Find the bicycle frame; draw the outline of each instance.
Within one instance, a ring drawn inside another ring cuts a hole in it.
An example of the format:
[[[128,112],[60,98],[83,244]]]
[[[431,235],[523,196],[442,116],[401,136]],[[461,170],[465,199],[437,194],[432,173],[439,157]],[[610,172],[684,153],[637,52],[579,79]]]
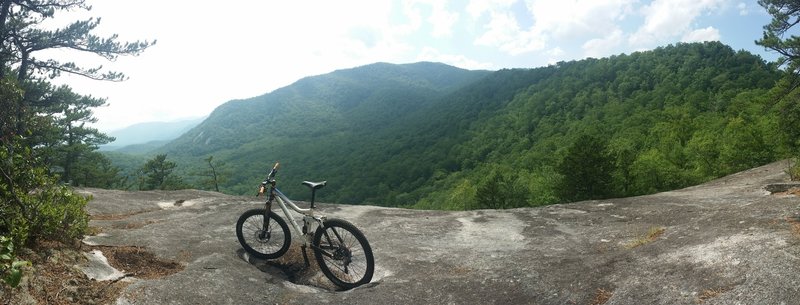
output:
[[[324,220],[324,216],[315,216],[313,208],[304,209],[299,207],[284,194],[273,185],[270,187],[269,198],[265,204],[267,213],[271,213],[271,206],[273,199],[277,201],[279,206],[288,220],[295,232],[300,235],[305,236],[304,240],[304,244],[308,245],[311,244],[311,231],[309,227],[311,218],[321,227]],[[289,208],[302,215],[303,215],[303,222],[305,230],[300,227],[291,213],[290,213]],[[269,218],[265,217],[265,228],[268,224]]]

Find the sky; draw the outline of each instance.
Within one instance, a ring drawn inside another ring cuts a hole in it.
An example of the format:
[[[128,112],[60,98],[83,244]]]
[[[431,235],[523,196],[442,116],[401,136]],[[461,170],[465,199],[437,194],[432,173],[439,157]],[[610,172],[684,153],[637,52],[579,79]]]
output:
[[[106,69],[125,73],[130,78],[123,82],[95,81],[76,76],[62,76],[52,82],[59,84],[68,84],[78,93],[106,98],[109,105],[95,109],[96,128],[109,132],[140,122],[173,121],[205,116],[227,101],[258,96],[289,85],[302,78],[379,62],[402,64],[423,61],[439,62],[466,69],[536,68],[558,62],[644,51],[680,42],[721,41],[736,50],[747,50],[772,62],[778,55],[754,44],[771,18],[754,0],[381,0],[294,1],[230,0],[223,1],[157,0],[86,0],[92,7],[92,11],[60,13],[52,26],[79,18],[100,17],[102,21],[94,33],[103,36],[118,34],[123,41],[156,40],[156,44],[138,56],[124,56],[111,63],[94,55],[62,50],[39,55],[70,59],[83,66],[102,65]]]

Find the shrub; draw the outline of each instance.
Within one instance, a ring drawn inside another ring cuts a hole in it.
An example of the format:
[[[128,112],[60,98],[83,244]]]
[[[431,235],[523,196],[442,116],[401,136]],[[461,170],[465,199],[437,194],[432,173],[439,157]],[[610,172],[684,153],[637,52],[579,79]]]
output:
[[[41,238],[62,241],[68,241],[82,236],[87,227],[89,218],[84,209],[89,199],[74,193],[69,187],[58,184],[55,177],[50,176],[45,168],[34,164],[30,149],[17,143],[7,142],[0,149],[0,170],[2,178],[0,182],[0,235],[7,236],[12,240],[16,247],[21,247],[36,239]]]
[[[14,246],[11,238],[4,236],[0,236],[0,279],[12,287],[16,287],[19,283],[22,277],[22,272],[21,268],[24,266],[29,266],[31,262],[17,260],[14,255]]]

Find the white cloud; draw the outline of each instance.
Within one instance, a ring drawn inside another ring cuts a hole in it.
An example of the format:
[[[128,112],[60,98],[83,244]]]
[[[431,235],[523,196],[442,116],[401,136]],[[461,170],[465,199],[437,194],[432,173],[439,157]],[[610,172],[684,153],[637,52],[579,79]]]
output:
[[[548,56],[547,61],[546,61],[548,65],[551,65],[563,60],[563,56],[566,54],[563,49],[559,47],[555,47],[553,48],[548,50],[544,53]]]
[[[513,55],[517,55],[528,52],[545,50],[551,44],[555,43],[562,45],[574,40],[595,38],[600,35],[606,36],[619,28],[617,24],[633,12],[633,5],[635,0],[564,0],[560,1],[544,0],[527,0],[525,3],[527,11],[517,12],[512,11],[513,3],[506,1],[476,1],[471,2],[467,9],[472,16],[483,16],[488,14],[488,21],[483,28],[484,32],[475,40],[475,44],[483,46],[497,47],[502,51]],[[520,14],[527,14],[532,21],[532,25],[528,27],[522,27],[516,16]]]
[[[749,14],[749,10],[746,3],[740,2],[737,6],[737,7],[739,10],[739,15],[742,16],[746,16]]]
[[[719,30],[710,26],[705,28],[692,31],[684,35],[681,41],[684,42],[694,42],[715,41],[720,41],[720,35]]]
[[[102,64],[109,69],[125,72],[132,79],[123,83],[69,81],[78,92],[109,98],[110,107],[96,109],[103,125],[117,127],[147,120],[162,120],[207,114],[217,105],[231,99],[256,96],[290,84],[300,78],[376,62],[406,63],[416,60],[437,61],[468,69],[497,69],[505,67],[537,66],[558,61],[644,50],[681,40],[688,41],[718,40],[728,27],[726,23],[739,19],[767,18],[753,0],[403,0],[379,1],[341,0],[315,3],[312,10],[305,1],[252,1],[232,0],[221,6],[196,6],[191,14],[185,12],[185,1],[131,0],[87,0],[95,9],[87,15],[104,17],[98,31],[101,36],[119,33],[122,40],[158,39],[158,43],[139,57],[124,57],[112,63],[101,61],[83,63],[82,58],[73,57],[82,67]],[[704,18],[708,14],[719,14],[728,19]],[[147,16],[147,22],[141,22],[141,16]]]
[[[432,12],[428,19],[428,21],[433,27],[431,34],[434,37],[443,37],[452,35],[452,27],[459,20],[459,15],[460,14],[448,11],[445,7],[445,2],[437,1],[432,3]]]
[[[465,69],[476,70],[488,70],[497,69],[491,63],[481,62],[468,58],[464,55],[448,54],[442,54],[436,48],[425,47],[417,57],[415,61],[424,61],[441,62],[450,65]]]
[[[519,0],[471,0],[466,7],[466,11],[474,18],[478,18],[485,14],[494,12],[499,11],[504,11],[511,7],[511,5]]]
[[[641,11],[645,18],[644,25],[635,32],[629,39],[629,43],[634,47],[647,47],[656,44],[662,43],[691,31],[690,28],[695,19],[699,17],[702,13],[715,10],[725,4],[723,0],[656,0],[641,9]]]
[[[598,58],[610,55],[617,52],[619,47],[623,44],[623,33],[621,29],[616,29],[608,35],[602,38],[591,39],[583,44],[582,48],[586,57],[591,57]]]
[[[497,47],[501,50],[512,55],[517,55],[525,52],[541,50],[545,47],[545,36],[529,31],[523,31],[514,17],[510,12],[501,13],[493,12],[490,17],[490,21],[485,27],[487,31],[475,40],[475,44],[484,46]]]
[[[617,23],[633,11],[633,0],[564,0],[560,1],[542,0],[528,0],[527,7],[535,22],[534,31],[541,33],[548,33],[555,39],[568,38],[578,36],[587,36],[587,34],[606,34],[617,28]]]

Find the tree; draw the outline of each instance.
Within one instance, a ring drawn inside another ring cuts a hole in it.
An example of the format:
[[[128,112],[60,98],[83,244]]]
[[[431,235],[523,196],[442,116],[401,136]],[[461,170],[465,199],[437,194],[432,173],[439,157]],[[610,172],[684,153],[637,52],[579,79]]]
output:
[[[96,54],[112,62],[121,55],[137,55],[156,42],[145,41],[125,42],[117,42],[118,34],[107,37],[97,36],[91,33],[100,23],[100,18],[91,18],[73,22],[62,28],[52,30],[41,27],[46,20],[54,17],[57,11],[92,10],[83,0],[2,0],[0,7],[0,24],[2,28],[2,55],[0,61],[4,67],[18,66],[16,74],[18,80],[24,80],[35,74],[46,74],[53,77],[63,73],[75,74],[98,80],[120,81],[125,79],[124,74],[113,71],[103,71],[102,66],[90,68],[81,67],[73,62],[62,62],[56,59],[38,59],[32,55],[42,51],[52,49],[66,49]]]
[[[85,68],[74,63],[44,56],[44,51],[58,49],[95,54],[108,60],[113,60],[122,55],[138,55],[155,42],[144,41],[119,42],[116,35],[101,37],[91,33],[101,21],[93,18],[74,22],[59,29],[46,29],[45,24],[58,12],[90,9],[83,0],[0,0],[0,132],[0,236],[10,236],[16,248],[41,238],[65,240],[81,237],[88,223],[88,216],[83,209],[88,199],[75,193],[59,182],[51,172],[51,166],[57,163],[64,168],[64,176],[69,179],[75,177],[74,170],[86,154],[108,138],[84,124],[92,122],[90,108],[102,105],[104,101],[72,93],[68,87],[53,88],[46,80],[64,73],[74,74],[98,80],[119,81],[126,79],[122,73],[104,70],[100,67]]]
[[[793,35],[787,38],[784,37],[790,28],[800,23],[800,1],[792,0],[759,0],[758,3],[767,10],[772,17],[771,22],[763,27],[764,31],[761,39],[756,41],[755,43],[777,52],[783,57],[783,62],[788,65],[788,70],[793,73],[797,73],[800,66],[800,37]]]
[[[218,161],[213,161],[213,156],[208,156],[210,157],[204,159],[208,166],[207,170],[201,172],[200,175],[206,178],[202,183],[205,186],[213,187],[216,192],[220,192],[219,184],[225,181],[223,174],[225,171],[220,169],[226,164],[224,162]]]
[[[527,205],[529,195],[526,186],[522,185],[519,180],[519,175],[507,168],[491,168],[491,172],[478,184],[475,199],[478,208],[497,209],[502,209],[518,207]]]
[[[152,190],[156,189],[167,190],[184,188],[185,186],[181,178],[172,174],[177,165],[175,162],[169,161],[166,160],[167,154],[160,154],[151,159],[146,162],[141,169],[141,171],[145,176],[139,188],[143,190]]]
[[[95,187],[108,189],[115,188],[124,188],[125,179],[120,174],[120,168],[113,165],[111,161],[103,154],[95,151],[91,151],[81,155],[73,164],[73,171],[75,174],[71,176],[71,185],[78,186]]]
[[[559,190],[560,198],[569,201],[577,201],[589,199],[601,199],[611,195],[612,172],[614,160],[606,152],[607,142],[598,137],[584,134],[578,137],[567,150],[563,160],[559,163],[557,170],[563,177]]]
[[[794,157],[800,159],[800,103],[800,97],[795,89],[800,85],[800,37],[793,35],[785,37],[788,31],[800,22],[800,1],[792,0],[759,0],[758,3],[767,10],[772,17],[771,22],[764,26],[763,37],[755,43],[777,52],[782,56],[780,63],[786,66],[788,72],[787,81],[782,82],[788,92],[776,106],[779,113],[778,122],[784,134],[784,141]]]
[[[50,165],[64,168],[60,180],[68,183],[72,181],[76,164],[81,157],[97,149],[99,145],[111,142],[114,139],[85,124],[96,122],[91,109],[105,104],[105,99],[94,98],[90,96],[84,96],[74,93],[68,86],[60,86],[51,92],[49,99],[54,100],[53,105],[37,112],[50,115],[54,132],[49,133],[49,136],[42,140],[53,153]]]

